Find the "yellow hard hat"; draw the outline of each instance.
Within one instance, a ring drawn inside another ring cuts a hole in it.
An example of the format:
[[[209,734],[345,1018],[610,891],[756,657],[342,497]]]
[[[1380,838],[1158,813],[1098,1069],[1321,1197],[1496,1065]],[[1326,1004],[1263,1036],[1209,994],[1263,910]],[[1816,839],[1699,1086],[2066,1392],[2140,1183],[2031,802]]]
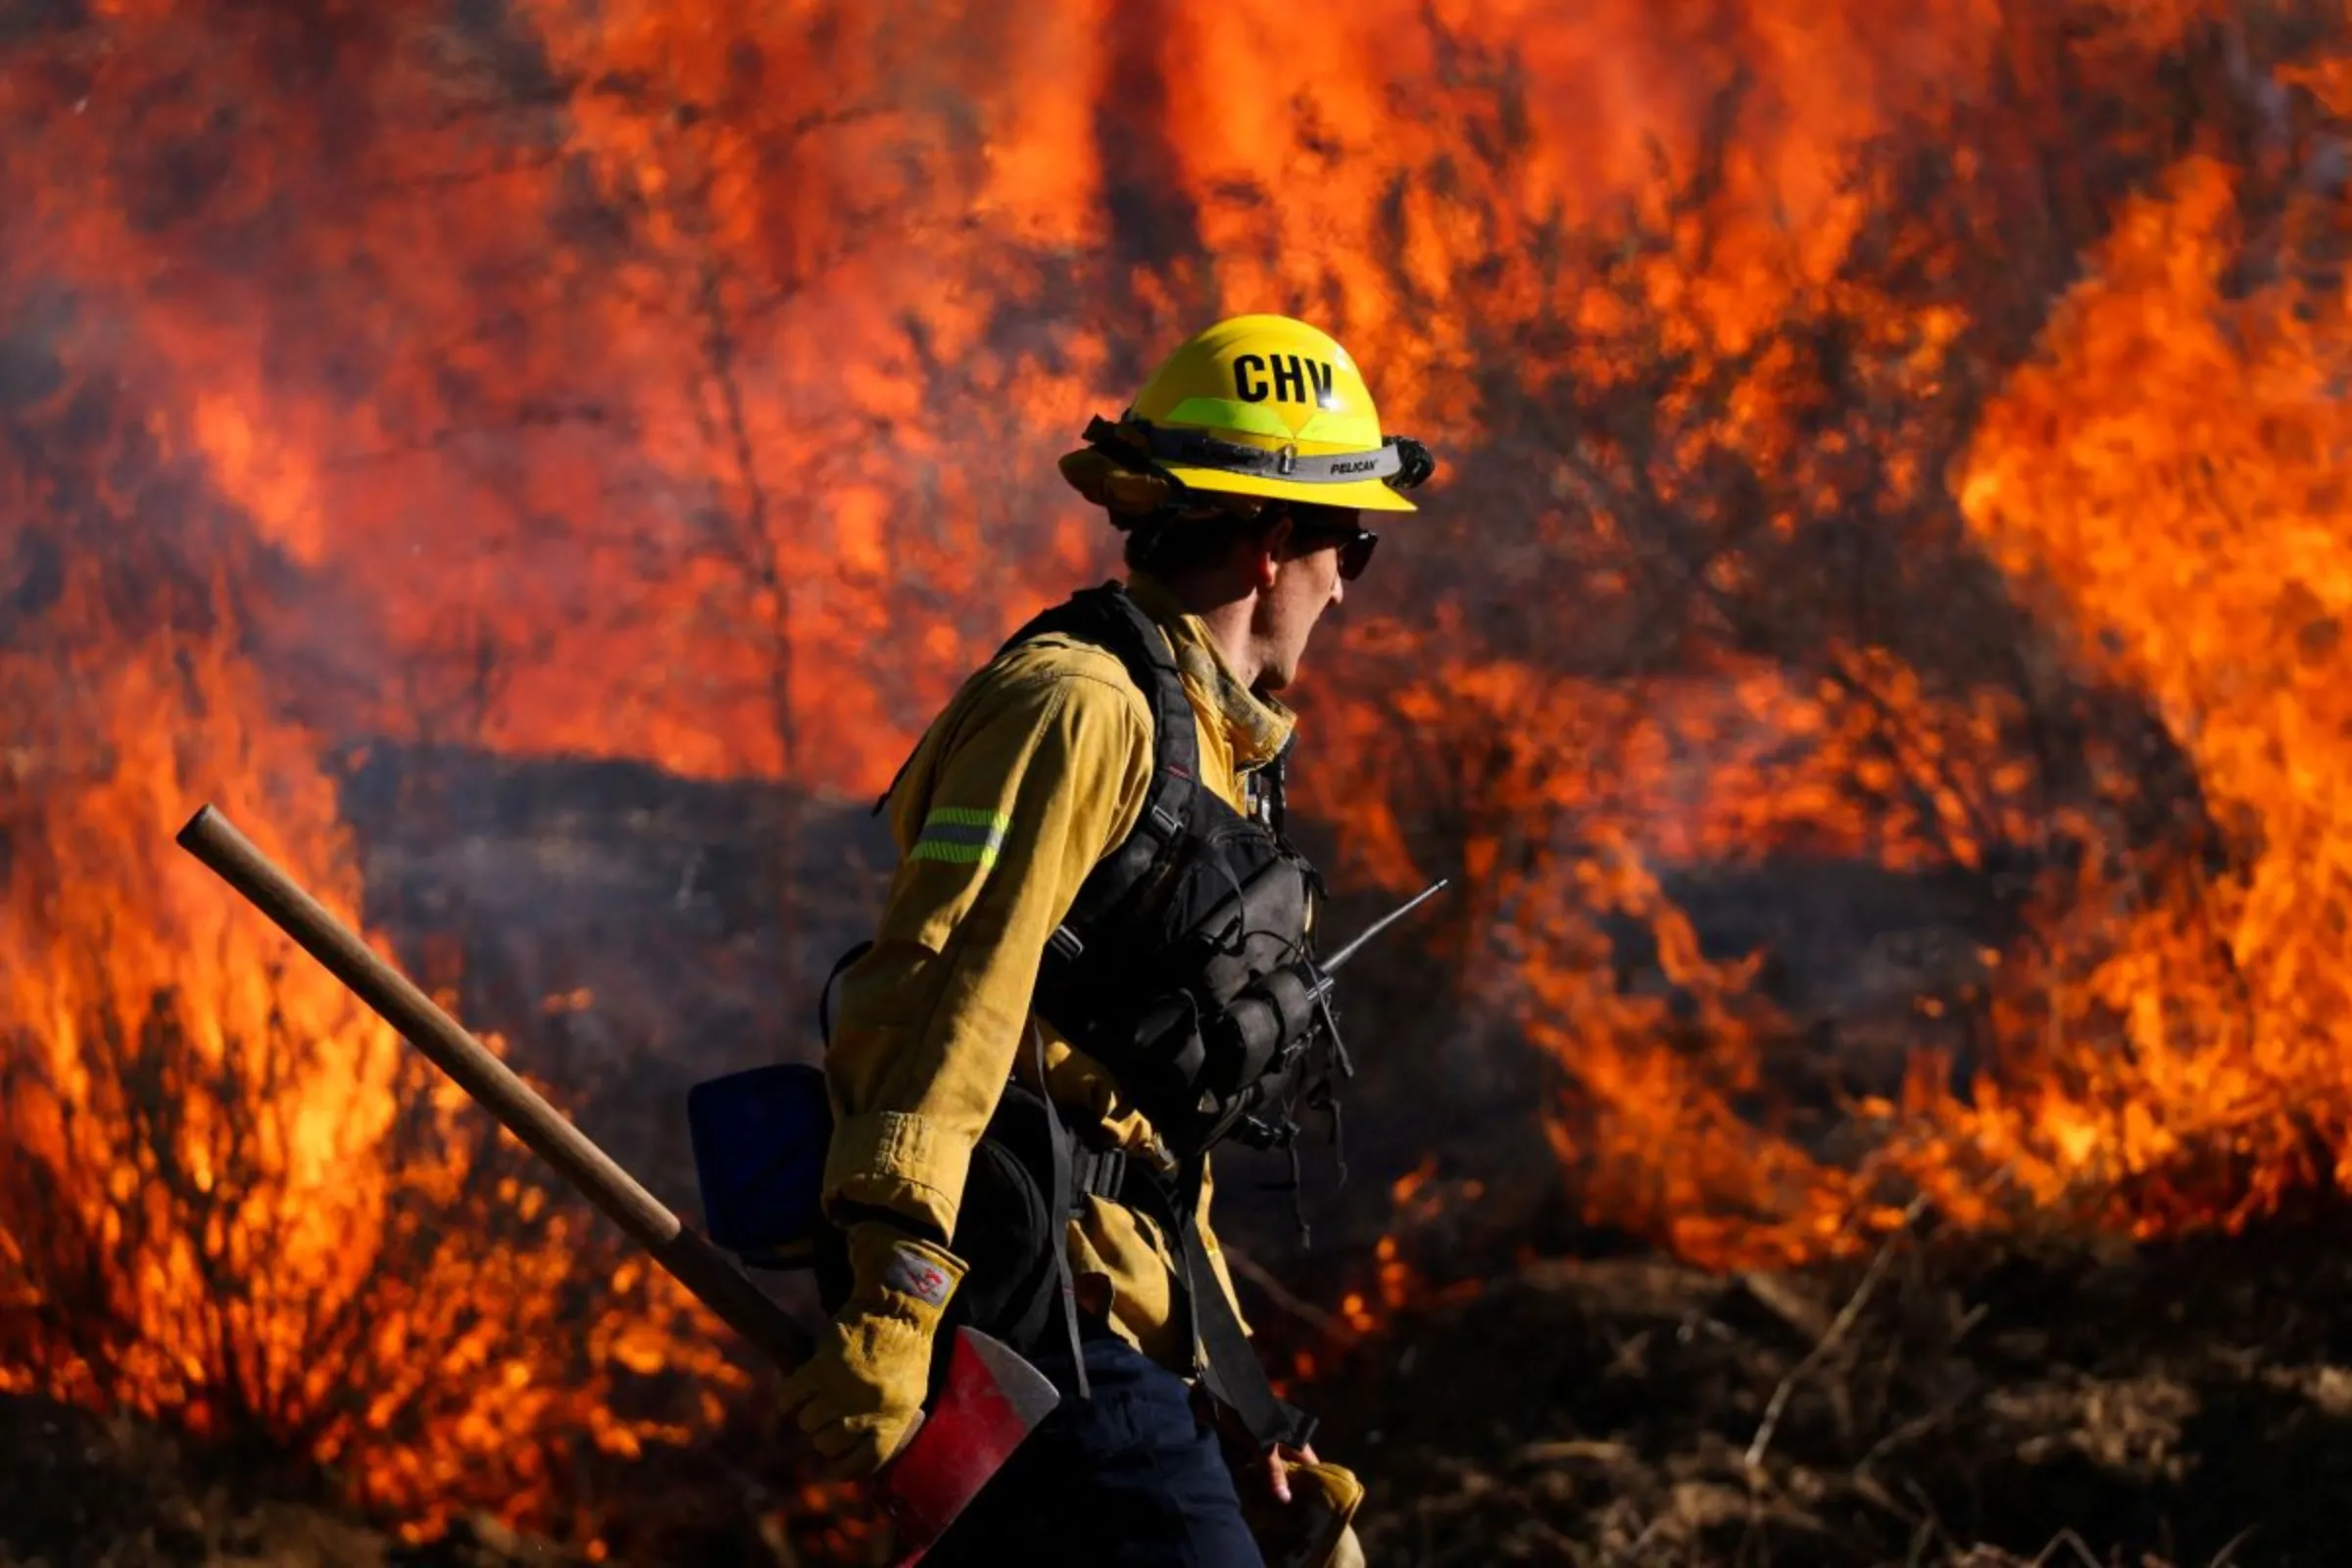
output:
[[[1416,511],[1401,491],[1424,481],[1435,467],[1426,448],[1408,438],[1383,435],[1373,398],[1352,359],[1333,337],[1304,322],[1276,315],[1248,315],[1221,320],[1183,344],[1159,367],[1119,421],[1094,419],[1086,433],[1088,449],[1062,459],[1063,474],[1090,499],[1118,511],[1146,511],[1171,500],[1178,489],[1384,512]]]

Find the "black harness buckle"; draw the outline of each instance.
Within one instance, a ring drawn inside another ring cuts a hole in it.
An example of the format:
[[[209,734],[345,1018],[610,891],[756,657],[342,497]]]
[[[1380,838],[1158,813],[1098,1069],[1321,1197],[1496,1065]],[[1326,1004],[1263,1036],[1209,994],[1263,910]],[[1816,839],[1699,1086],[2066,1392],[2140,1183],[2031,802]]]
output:
[[[1095,1151],[1081,1147],[1074,1152],[1072,1159],[1072,1208],[1078,1207],[1078,1200],[1089,1196],[1112,1201],[1118,1201],[1124,1187],[1128,1155],[1121,1150]]]

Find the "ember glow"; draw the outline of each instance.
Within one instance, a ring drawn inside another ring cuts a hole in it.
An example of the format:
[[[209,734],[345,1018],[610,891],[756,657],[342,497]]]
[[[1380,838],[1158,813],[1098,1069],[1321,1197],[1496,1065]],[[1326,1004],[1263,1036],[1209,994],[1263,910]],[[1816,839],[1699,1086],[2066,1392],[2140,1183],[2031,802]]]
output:
[[[1544,1127],[1587,1214],[1715,1264],[1800,1260],[1864,1248],[1921,1195],[1946,1223],[2163,1233],[2259,1216],[2291,1193],[2352,1182],[2346,913],[2344,391],[2352,342],[2341,261],[2352,33],[2318,6],[1733,0],[1698,7],[1357,4],[1298,49],[1286,15],[1089,0],[926,9],[919,26],[887,6],[385,3],[262,21],[247,7],[106,0],[0,27],[0,149],[15,206],[0,250],[0,593],[6,594],[7,1133],[32,1154],[0,1197],[0,1378],[93,1402],[253,1420],[361,1467],[380,1501],[422,1509],[489,1488],[537,1496],[562,1432],[639,1442],[599,1382],[531,1358],[563,1280],[612,1269],[561,1214],[496,1243],[456,1169],[494,1149],[435,1121],[460,1166],[413,1159],[402,1127],[442,1115],[382,1035],[165,854],[170,827],[209,796],[352,908],[360,896],[320,758],[367,737],[644,762],[869,795],[956,678],[1030,610],[1111,565],[1111,540],[1053,477],[1053,457],[1186,331],[1229,310],[1292,310],[1348,341],[1395,420],[1447,453],[1446,476],[1320,646],[1301,803],[1344,827],[1349,875],[1400,889],[1455,873],[1463,1011],[1507,1022],[1553,1069]],[[1948,910],[1807,993],[1797,917],[1743,936],[1726,906],[1776,907],[1834,872]],[[61,1259],[92,1259],[121,1331],[100,1363],[49,1327]],[[622,1334],[617,1306],[597,1364],[707,1371],[692,1332]],[[1410,1276],[1393,1250],[1346,1318],[1371,1322]],[[232,1306],[206,1272],[267,1255],[278,1266]],[[160,1153],[137,1094],[163,1086],[182,1114]],[[388,1240],[403,1224],[454,1238],[418,1261]]]

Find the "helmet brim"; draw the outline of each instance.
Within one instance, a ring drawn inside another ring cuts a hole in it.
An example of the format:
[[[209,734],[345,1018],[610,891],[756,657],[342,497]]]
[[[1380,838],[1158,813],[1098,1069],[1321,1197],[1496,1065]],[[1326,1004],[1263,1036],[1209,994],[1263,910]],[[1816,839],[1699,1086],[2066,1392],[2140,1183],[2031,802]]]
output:
[[[1411,500],[1380,479],[1370,478],[1338,483],[1305,482],[1163,462],[1159,469],[1194,490],[1371,512],[1411,513],[1419,510]]]

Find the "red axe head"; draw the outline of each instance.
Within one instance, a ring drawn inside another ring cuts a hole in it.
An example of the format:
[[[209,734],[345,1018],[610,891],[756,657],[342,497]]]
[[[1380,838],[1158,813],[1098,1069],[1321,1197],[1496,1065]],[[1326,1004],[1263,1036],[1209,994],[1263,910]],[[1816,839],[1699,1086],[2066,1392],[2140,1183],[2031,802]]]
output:
[[[945,1386],[908,1442],[880,1476],[884,1507],[899,1530],[896,1568],[912,1568],[1030,1433],[1058,1403],[1061,1396],[1053,1383],[1000,1342],[968,1328],[958,1328],[953,1342]]]

